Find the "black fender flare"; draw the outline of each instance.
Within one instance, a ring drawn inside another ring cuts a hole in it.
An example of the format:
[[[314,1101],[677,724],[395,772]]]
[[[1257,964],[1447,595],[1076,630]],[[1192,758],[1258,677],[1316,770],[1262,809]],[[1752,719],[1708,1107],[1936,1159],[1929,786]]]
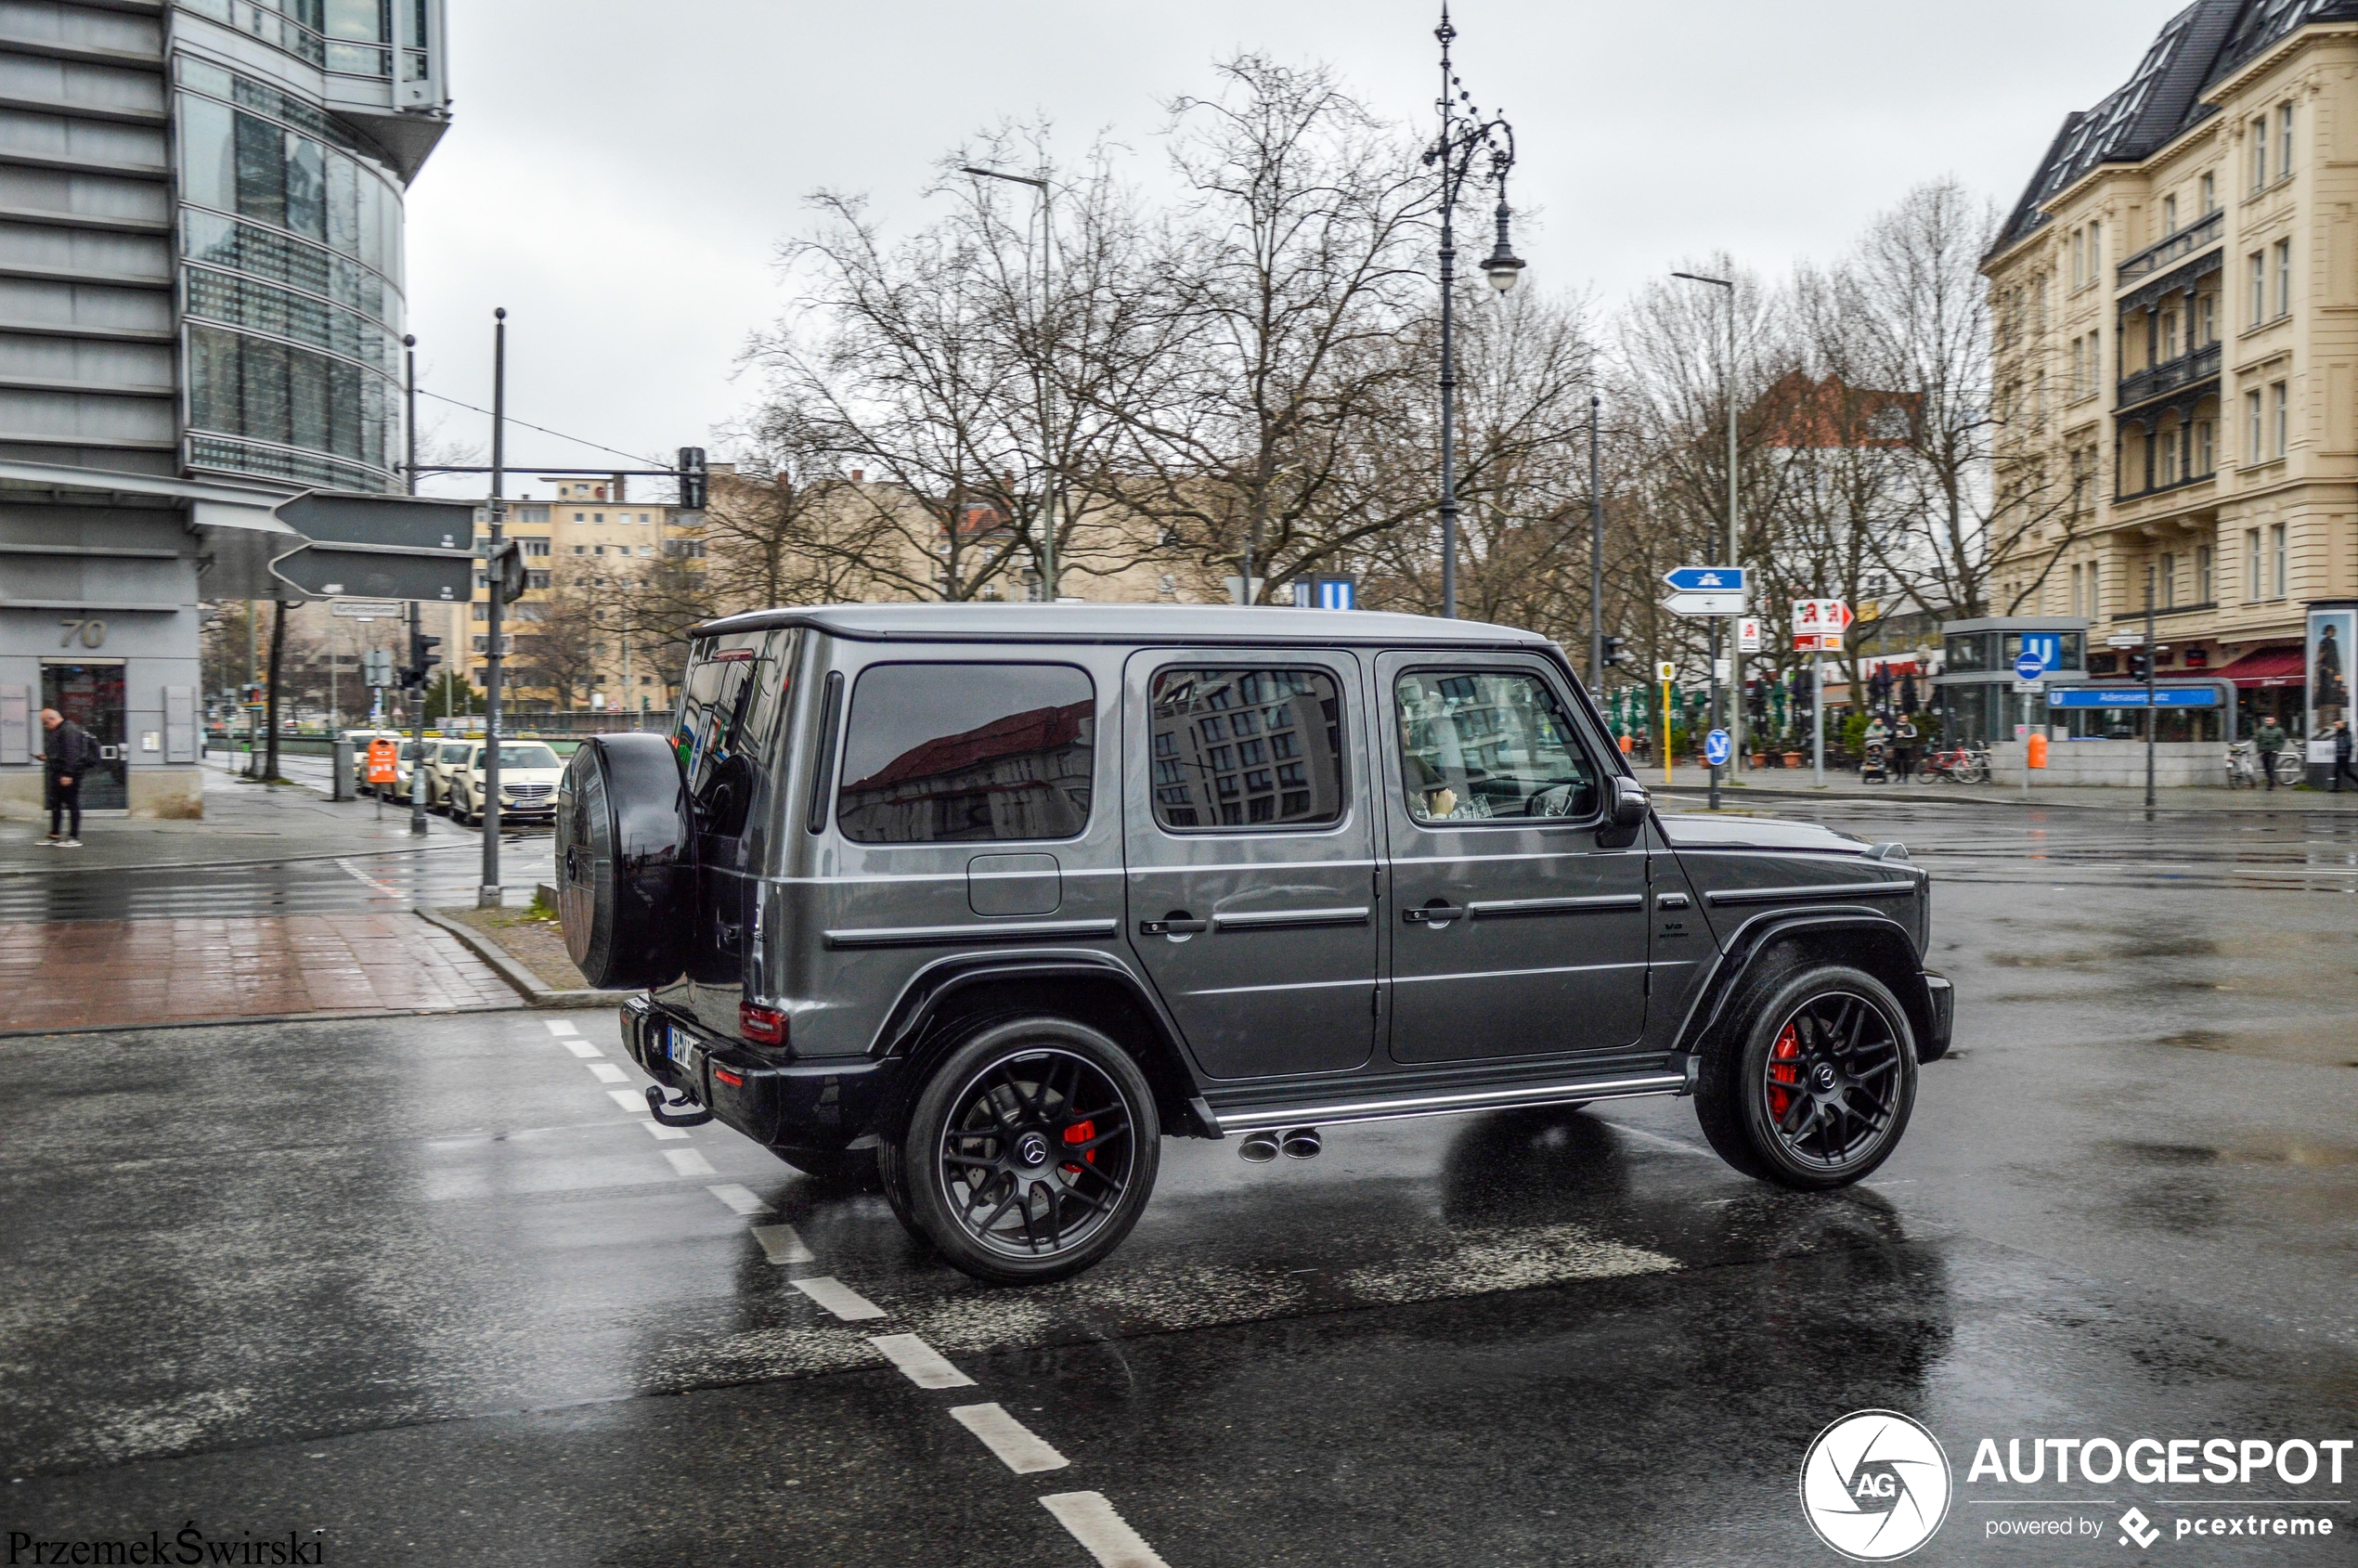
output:
[[[1834,905],[1804,910],[1767,911],[1750,917],[1730,935],[1691,1003],[1677,1036],[1673,1052],[1684,1055],[1691,1089],[1702,1047],[1727,1022],[1726,1010],[1771,950],[1788,939],[1847,936],[1874,944],[1873,963],[1866,965],[1889,985],[1907,1010],[1922,1060],[1935,1059],[1947,1046],[1949,1025],[1947,997],[1936,997],[1935,977],[1927,976],[1907,928],[1883,912],[1868,907]],[[1939,979],[1937,989],[1946,991],[1948,982]]]
[[[1030,951],[981,951],[948,955],[927,964],[907,981],[867,1052],[874,1058],[908,1058],[921,1055],[932,1044],[935,1023],[955,1013],[961,995],[990,985],[1085,980],[1114,987],[1145,1023],[1150,1036],[1140,1043],[1148,1054],[1140,1064],[1194,1123],[1193,1135],[1215,1139],[1224,1136],[1202,1095],[1201,1082],[1175,1024],[1153,991],[1134,969],[1115,956],[1095,949],[1053,949]]]

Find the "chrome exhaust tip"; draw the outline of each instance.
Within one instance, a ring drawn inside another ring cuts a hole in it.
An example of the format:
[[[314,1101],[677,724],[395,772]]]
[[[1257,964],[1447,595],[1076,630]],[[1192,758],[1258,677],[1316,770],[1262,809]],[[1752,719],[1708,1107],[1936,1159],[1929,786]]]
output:
[[[1254,1132],[1245,1136],[1239,1146],[1238,1152],[1241,1159],[1251,1163],[1267,1163],[1276,1160],[1279,1151],[1279,1140],[1273,1132]]]
[[[1321,1153],[1322,1140],[1316,1128],[1299,1128],[1286,1132],[1280,1141],[1280,1149],[1287,1157],[1299,1160],[1310,1160]]]

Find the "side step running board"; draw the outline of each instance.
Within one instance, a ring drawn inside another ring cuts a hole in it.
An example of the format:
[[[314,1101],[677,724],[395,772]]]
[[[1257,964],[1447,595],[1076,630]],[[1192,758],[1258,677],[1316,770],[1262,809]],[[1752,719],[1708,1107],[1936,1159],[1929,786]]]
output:
[[[1218,1125],[1229,1133],[1404,1119],[1501,1108],[1557,1105],[1607,1098],[1680,1094],[1689,1089],[1686,1074],[1673,1071],[1621,1079],[1566,1082],[1487,1090],[1312,1105],[1242,1108],[1218,1112]]]

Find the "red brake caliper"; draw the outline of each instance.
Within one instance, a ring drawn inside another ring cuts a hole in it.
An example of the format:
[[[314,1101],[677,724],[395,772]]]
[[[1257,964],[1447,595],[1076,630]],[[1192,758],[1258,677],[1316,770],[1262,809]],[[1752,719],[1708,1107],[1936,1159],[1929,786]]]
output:
[[[1791,1096],[1781,1085],[1799,1086],[1801,1080],[1800,1060],[1802,1054],[1794,1026],[1789,1022],[1783,1029],[1772,1048],[1768,1074],[1769,1081],[1768,1092],[1768,1107],[1772,1120],[1781,1122],[1791,1104]]]
[[[1094,1121],[1082,1121],[1068,1127],[1063,1134],[1063,1141],[1069,1145],[1085,1144],[1095,1136]],[[1068,1173],[1076,1176],[1082,1173],[1080,1166],[1066,1161],[1063,1168]],[[1089,1164],[1094,1165],[1096,1150],[1089,1149],[1081,1158]]]

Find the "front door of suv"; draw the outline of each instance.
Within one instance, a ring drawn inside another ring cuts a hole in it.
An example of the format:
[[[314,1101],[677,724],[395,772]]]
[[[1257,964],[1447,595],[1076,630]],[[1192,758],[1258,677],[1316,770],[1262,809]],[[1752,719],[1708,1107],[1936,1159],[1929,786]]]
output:
[[[1379,657],[1377,690],[1384,722],[1384,807],[1390,860],[1391,1056],[1407,1064],[1628,1048],[1638,1043],[1645,1023],[1648,927],[1644,846],[1606,847],[1626,835],[1603,834],[1603,771],[1559,673],[1546,659],[1523,654],[1449,655],[1393,653]]]
[[[1360,666],[1344,651],[1228,652],[1141,651],[1127,661],[1124,818],[1128,939],[1205,1073],[1221,1080],[1349,1070],[1363,1066],[1374,1053],[1377,948],[1373,891],[1376,864]]]

